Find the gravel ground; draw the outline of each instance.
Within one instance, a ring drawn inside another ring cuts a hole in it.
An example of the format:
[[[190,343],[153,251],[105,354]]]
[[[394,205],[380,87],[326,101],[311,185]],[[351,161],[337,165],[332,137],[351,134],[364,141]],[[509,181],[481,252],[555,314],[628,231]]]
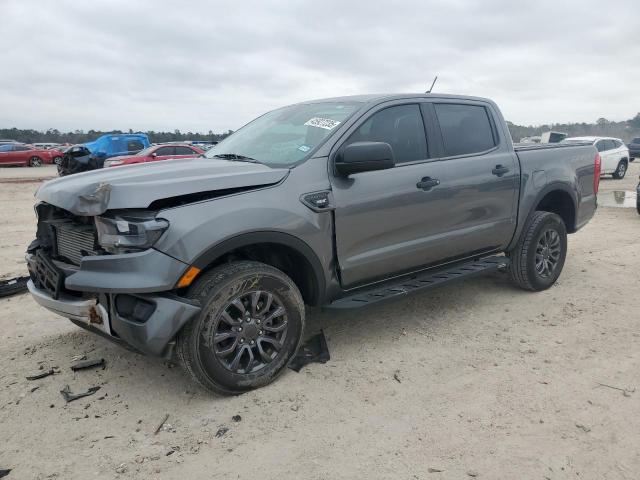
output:
[[[567,262],[557,286],[543,293],[527,293],[514,288],[502,274],[476,279],[364,310],[340,314],[308,311],[308,333],[325,330],[332,358],[327,365],[312,364],[298,373],[288,371],[274,385],[233,398],[214,397],[191,383],[180,368],[125,351],[38,307],[27,294],[0,300],[0,468],[13,468],[8,479],[116,479],[234,478],[327,479],[472,479],[637,479],[640,468],[640,340],[638,283],[640,218],[634,208],[602,207],[588,226],[570,238]],[[26,273],[22,252],[34,235],[33,196],[39,178],[54,174],[51,168],[29,169],[0,169],[0,278]],[[602,180],[602,204],[624,205],[620,191],[634,191],[640,167],[636,161],[624,181]],[[106,359],[106,369],[72,372],[69,367],[75,355]],[[65,405],[59,391],[67,384],[74,393],[95,385],[101,388],[95,395]],[[34,382],[25,377],[57,365],[61,373]],[[153,432],[167,413],[169,419],[157,434]]]

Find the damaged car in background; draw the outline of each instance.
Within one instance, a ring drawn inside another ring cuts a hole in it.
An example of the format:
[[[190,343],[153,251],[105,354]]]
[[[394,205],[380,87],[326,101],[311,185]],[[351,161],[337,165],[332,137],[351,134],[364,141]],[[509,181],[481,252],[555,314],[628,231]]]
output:
[[[134,134],[109,134],[103,135],[94,141],[72,146],[66,150],[60,162],[58,162],[58,172],[59,176],[64,176],[103,168],[106,160],[110,158],[133,155],[150,146],[149,140],[147,134],[138,133]]]
[[[517,286],[530,291],[550,289],[561,273],[567,253],[567,236],[587,224],[596,210],[601,163],[597,150],[590,144],[513,145],[506,123],[494,102],[482,98],[428,94],[401,94],[346,97],[301,103],[272,111],[254,120],[205,153],[205,157],[148,163],[144,168],[121,166],[54,180],[42,185],[36,195],[37,233],[27,252],[30,292],[37,303],[106,338],[145,354],[179,359],[189,374],[207,389],[224,394],[236,394],[271,383],[283,371],[299,347],[305,327],[305,305],[342,309],[359,308],[481,274],[507,270]]]

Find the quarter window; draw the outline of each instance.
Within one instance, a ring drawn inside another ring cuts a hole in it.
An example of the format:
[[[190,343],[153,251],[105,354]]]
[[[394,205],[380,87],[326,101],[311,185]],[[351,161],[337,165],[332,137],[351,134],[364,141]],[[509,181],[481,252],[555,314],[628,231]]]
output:
[[[496,142],[486,107],[476,105],[458,104],[442,104],[436,103],[434,105],[441,131],[445,156],[453,156],[477,153],[489,150],[496,146]]]
[[[400,163],[428,159],[426,134],[419,106],[417,104],[405,105],[393,106],[377,112],[364,122],[350,137],[346,145],[356,142],[384,142],[392,146],[396,163]]]

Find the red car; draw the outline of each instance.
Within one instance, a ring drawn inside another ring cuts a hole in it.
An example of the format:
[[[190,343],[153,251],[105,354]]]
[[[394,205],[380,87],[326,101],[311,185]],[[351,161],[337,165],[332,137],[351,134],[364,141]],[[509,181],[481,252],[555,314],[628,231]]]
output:
[[[104,162],[104,167],[110,167],[126,165],[172,159],[188,158],[197,157],[204,153],[204,150],[189,144],[174,144],[157,145],[149,147],[141,151],[134,155],[126,156],[120,156],[109,159]]]
[[[38,167],[44,164],[58,163],[62,158],[63,154],[59,151],[54,149],[39,149],[23,144],[12,143],[10,144],[4,144],[0,145],[0,165],[17,165]]]

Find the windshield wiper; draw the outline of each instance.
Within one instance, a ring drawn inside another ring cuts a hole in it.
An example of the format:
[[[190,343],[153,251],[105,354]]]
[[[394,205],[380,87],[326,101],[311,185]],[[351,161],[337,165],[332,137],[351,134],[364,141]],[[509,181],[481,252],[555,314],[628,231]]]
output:
[[[238,154],[232,153],[226,153],[222,154],[217,154],[212,156],[216,158],[221,158],[227,160],[236,161],[240,161],[252,163],[261,163],[261,162],[253,158]]]

